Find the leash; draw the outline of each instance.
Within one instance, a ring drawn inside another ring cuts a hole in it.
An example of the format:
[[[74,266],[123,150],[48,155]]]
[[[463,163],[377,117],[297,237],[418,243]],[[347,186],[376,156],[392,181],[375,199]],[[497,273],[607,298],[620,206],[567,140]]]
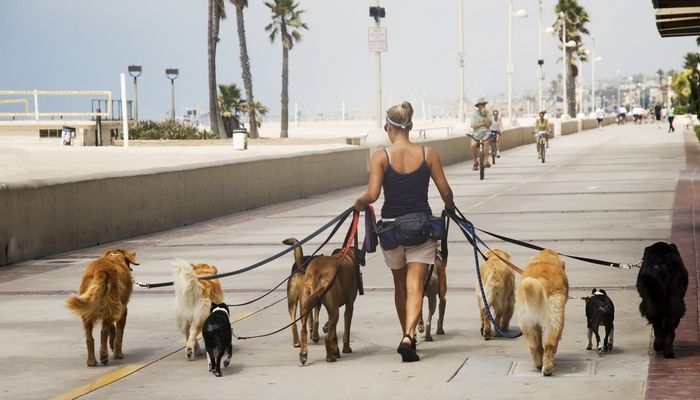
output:
[[[476,270],[477,274],[477,280],[479,284],[480,291],[485,310],[488,318],[500,336],[512,339],[519,338],[522,334],[522,332],[514,335],[509,334],[508,332],[502,329],[491,313],[490,306],[487,300],[481,277],[479,262],[479,256],[480,250],[478,249],[477,242],[483,243],[476,234],[474,225],[470,222],[463,218],[456,218],[456,213],[453,217],[465,236],[473,246]]]
[[[285,330],[301,320],[314,310],[315,307],[321,304],[323,298],[332,287],[335,282],[339,270],[343,260],[344,260],[355,241],[359,220],[359,212],[351,208],[348,210],[353,210],[353,220],[346,236],[345,243],[342,254],[338,259],[336,268],[330,283],[325,287],[316,303],[309,307],[306,312],[302,312],[299,318],[281,328],[268,333],[250,336],[237,336],[237,340],[245,340],[270,336]],[[267,307],[268,308],[281,300],[278,301]]]
[[[603,260],[560,253],[558,252],[559,255],[570,258],[589,263],[622,269],[641,268],[642,261],[635,263],[629,264],[612,262]],[[540,251],[545,249],[543,247],[530,243],[500,235],[484,230],[477,228],[474,229],[502,240],[511,243],[524,247]]]
[[[260,267],[292,251],[296,248],[306,243],[310,240],[314,238],[334,224],[337,223],[334,233],[338,229],[353,211],[352,206],[321,227],[295,244],[278,253],[263,260],[253,264],[247,267],[226,273],[201,277],[198,279],[207,280],[216,279],[240,274]],[[167,282],[155,283],[148,283],[136,282],[136,286],[148,288],[148,289],[162,287],[171,286],[175,283],[172,281]]]

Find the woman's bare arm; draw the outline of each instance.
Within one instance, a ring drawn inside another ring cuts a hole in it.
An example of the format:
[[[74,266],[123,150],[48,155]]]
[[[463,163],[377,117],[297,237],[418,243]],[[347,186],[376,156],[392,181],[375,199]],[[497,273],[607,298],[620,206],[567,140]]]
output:
[[[444,173],[439,156],[432,148],[429,148],[428,155],[428,161],[431,173],[431,176],[438,190],[445,205],[445,208],[449,209],[454,208],[453,193]]]
[[[354,208],[359,211],[364,211],[367,205],[374,203],[378,198],[381,192],[381,188],[383,183],[384,172],[387,162],[386,154],[384,150],[379,150],[372,154],[370,161],[369,172],[369,182],[366,192],[354,202]]]

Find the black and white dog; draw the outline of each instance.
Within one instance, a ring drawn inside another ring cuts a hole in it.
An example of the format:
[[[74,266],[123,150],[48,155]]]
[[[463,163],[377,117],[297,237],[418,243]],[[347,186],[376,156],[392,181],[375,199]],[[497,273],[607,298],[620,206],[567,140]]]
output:
[[[588,343],[587,350],[592,350],[592,335],[595,334],[597,351],[599,355],[602,355],[603,351],[607,352],[611,351],[613,347],[614,327],[614,305],[612,301],[607,295],[604,289],[594,288],[591,293],[591,296],[586,298],[586,312],[588,332]],[[599,332],[599,326],[605,326],[605,336],[603,342],[601,343]]]
[[[653,347],[656,352],[662,352],[665,358],[674,358],[673,344],[675,337],[675,330],[685,312],[684,298],[688,284],[688,274],[680,255],[675,245],[662,242],[658,242],[645,249],[642,264],[637,279],[636,287],[642,300],[639,307],[641,315],[647,319],[653,327],[654,333],[654,342]]]
[[[225,303],[217,304],[212,303],[211,307],[210,314],[205,321],[202,330],[202,335],[204,340],[209,367],[209,372],[213,372],[217,377],[221,377],[221,361],[225,353],[224,366],[228,367],[232,354],[232,332],[229,317],[229,308]]]

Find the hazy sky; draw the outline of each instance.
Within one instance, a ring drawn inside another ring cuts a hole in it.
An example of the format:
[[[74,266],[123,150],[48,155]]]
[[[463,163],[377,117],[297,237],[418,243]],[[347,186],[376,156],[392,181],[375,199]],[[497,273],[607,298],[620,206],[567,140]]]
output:
[[[185,107],[208,108],[207,81],[207,0],[0,0],[0,89],[93,90],[111,89],[118,97],[119,75],[130,64],[141,64],[144,70],[139,82],[140,117],[163,119],[170,108],[170,84],[164,73],[164,68],[179,67],[181,76],[176,80],[176,106],[179,115]],[[296,102],[303,114],[339,110],[344,99],[349,111],[374,108],[375,73],[374,54],[367,51],[367,28],[373,24],[367,9],[376,1],[299,0],[310,29],[304,32],[303,40],[290,53],[290,111]],[[389,51],[382,55],[384,103],[403,101],[456,101],[458,97],[458,0],[380,0],[388,15],[381,23],[388,28]],[[590,14],[589,30],[596,38],[596,53],[604,59],[596,66],[596,78],[613,79],[619,68],[624,76],[635,73],[653,74],[657,69],[680,69],[685,52],[696,51],[695,38],[661,38],[656,29],[651,0],[579,0]],[[466,95],[471,98],[483,95],[495,96],[506,91],[507,27],[507,0],[465,1]],[[245,18],[255,97],[271,108],[271,114],[279,114],[281,83],[281,43],[271,44],[263,28],[269,21],[270,12],[261,0],[250,0]],[[513,19],[514,91],[536,89],[538,0],[513,0],[514,9],[527,9],[529,17]],[[227,0],[228,18],[223,21],[217,60],[219,83],[241,83],[234,9]],[[562,67],[556,60],[560,53],[552,36],[544,33],[545,89]],[[544,0],[543,17],[545,27],[554,23],[554,0]],[[87,98],[72,106],[90,109]],[[584,80],[590,80],[590,63],[584,67]],[[43,103],[42,112],[59,105]]]

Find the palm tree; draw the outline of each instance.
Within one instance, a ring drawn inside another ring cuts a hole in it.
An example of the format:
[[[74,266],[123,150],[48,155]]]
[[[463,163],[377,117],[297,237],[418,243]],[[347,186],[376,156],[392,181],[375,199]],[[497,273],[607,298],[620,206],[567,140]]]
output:
[[[244,102],[241,106],[241,111],[249,113],[252,111],[255,115],[255,119],[258,129],[262,125],[263,117],[269,112],[268,108],[258,101],[252,103],[248,102]]]
[[[561,61],[567,63],[567,72],[565,80],[565,84],[567,96],[567,110],[569,115],[575,115],[576,102],[575,95],[575,87],[574,80],[578,74],[577,59],[584,61],[588,59],[582,44],[583,39],[582,35],[590,35],[585,25],[590,21],[588,13],[583,7],[579,5],[577,0],[559,0],[555,7],[555,12],[557,16],[557,20],[553,26],[555,32],[564,47],[562,32],[562,24],[561,22],[562,16],[558,13],[562,12],[566,21],[566,42],[573,41],[577,44],[573,47],[566,47],[566,60]]]
[[[219,31],[220,21],[226,17],[223,0],[209,0],[208,25],[208,74],[210,127],[214,135],[218,135],[221,138],[227,138],[223,128],[223,124],[219,114],[217,98],[216,61],[216,51],[219,39]]]
[[[240,119],[242,109],[244,102],[241,97],[241,90],[234,84],[227,85],[223,84],[219,84],[219,90],[220,94],[218,98],[218,104],[221,111],[221,118],[223,122],[225,134],[225,137],[232,137],[233,129],[237,129],[241,127]]]
[[[658,69],[656,72],[659,77],[659,82],[660,86],[663,86],[663,82],[664,72],[662,69]]]
[[[288,82],[289,78],[288,63],[288,53],[293,47],[295,42],[301,41],[301,36],[300,29],[308,29],[307,25],[301,21],[301,16],[305,11],[298,9],[299,3],[295,0],[274,0],[274,3],[270,2],[265,3],[272,13],[272,22],[265,27],[265,31],[269,33],[272,44],[279,33],[281,38],[283,54],[282,77],[281,110],[281,127],[280,138],[288,138]]]
[[[239,41],[240,55],[240,59],[242,74],[247,100],[250,103],[255,103],[253,95],[252,78],[250,67],[250,63],[247,51],[246,33],[245,32],[243,9],[248,6],[248,0],[230,0],[236,9],[237,32]],[[250,129],[249,136],[252,138],[258,138],[258,127],[259,125],[256,121],[256,115],[254,107],[249,107],[249,123]]]

